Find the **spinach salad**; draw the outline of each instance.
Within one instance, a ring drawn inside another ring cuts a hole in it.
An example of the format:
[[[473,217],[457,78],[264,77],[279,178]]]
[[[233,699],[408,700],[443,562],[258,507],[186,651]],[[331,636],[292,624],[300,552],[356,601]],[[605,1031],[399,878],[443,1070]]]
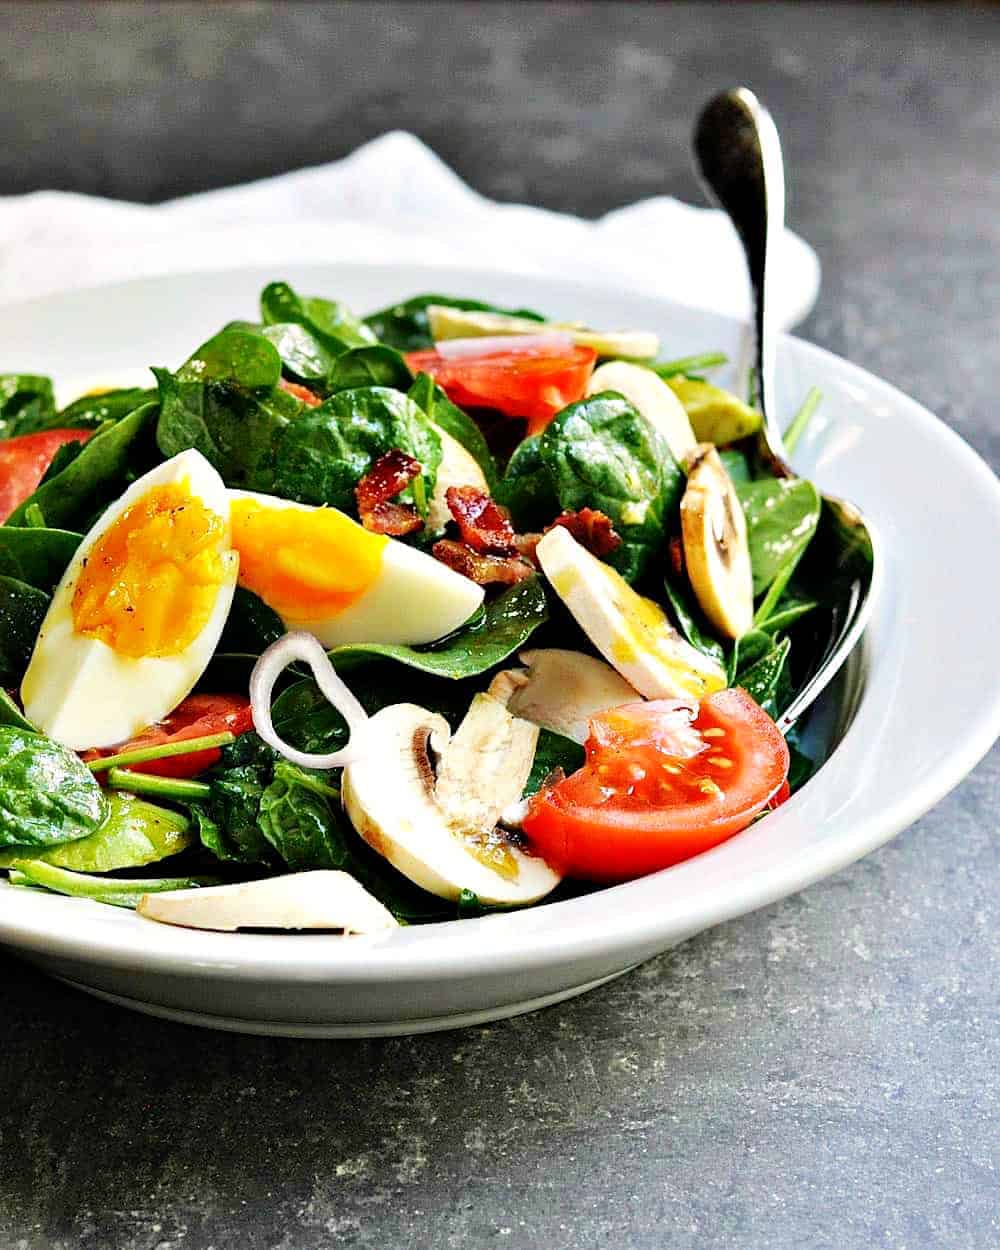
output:
[[[424,294],[360,318],[337,300],[304,295],[277,281],[262,291],[257,320],[229,322],[176,369],[152,367],[149,387],[91,392],[59,410],[49,377],[0,374],[0,861],[10,884],[137,909],[152,920],[212,929],[280,928],[363,932],[549,901],[667,867],[738,833],[808,779],[813,764],[773,724],[815,664],[824,579],[812,547],[821,499],[808,480],[775,478],[754,449],[761,413],[711,381],[720,353],[664,361],[655,333],[605,330],[440,294]],[[811,395],[791,432],[797,439],[818,397]]]

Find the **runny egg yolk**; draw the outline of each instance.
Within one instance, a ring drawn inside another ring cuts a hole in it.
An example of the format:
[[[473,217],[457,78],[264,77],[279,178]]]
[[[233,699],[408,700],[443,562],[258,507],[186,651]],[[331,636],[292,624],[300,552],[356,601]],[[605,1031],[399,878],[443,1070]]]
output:
[[[207,625],[224,575],[222,555],[226,522],[189,491],[187,482],[176,482],[153,487],[136,502],[124,510],[96,540],[84,559],[71,601],[75,632],[104,642],[118,654],[132,658],[171,656],[183,652]]]
[[[304,622],[338,614],[361,597],[379,575],[388,538],[368,532],[348,517],[333,509],[269,508],[252,499],[237,499],[231,504],[233,543],[240,555],[239,584],[258,595],[283,618]]]

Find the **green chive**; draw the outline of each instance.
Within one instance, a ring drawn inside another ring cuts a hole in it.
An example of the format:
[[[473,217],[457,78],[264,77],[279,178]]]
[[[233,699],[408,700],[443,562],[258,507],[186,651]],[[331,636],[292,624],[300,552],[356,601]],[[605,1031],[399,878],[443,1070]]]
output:
[[[817,387],[812,387],[808,393],[802,405],[790,424],[784,435],[785,449],[789,455],[794,451],[811,418],[820,404],[822,397],[822,393]]]
[[[211,735],[179,741],[163,743],[118,754],[88,762],[87,766],[94,772],[98,772],[129,765],[189,754],[230,744],[235,740],[234,735],[227,731]]]
[[[676,359],[671,361],[656,363],[650,367],[662,378],[670,377],[681,374],[686,375],[703,370],[719,367],[728,363],[728,357],[722,352],[710,352]]]
[[[111,768],[107,773],[106,784],[113,789],[126,790],[136,794],[180,800],[198,800],[206,798],[211,794],[211,787],[208,783],[187,779],[167,777],[131,771],[119,768]]]

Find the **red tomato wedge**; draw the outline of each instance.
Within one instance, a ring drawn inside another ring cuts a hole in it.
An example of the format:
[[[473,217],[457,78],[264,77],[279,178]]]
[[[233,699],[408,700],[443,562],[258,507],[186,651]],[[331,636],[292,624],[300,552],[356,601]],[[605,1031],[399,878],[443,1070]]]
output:
[[[251,705],[246,697],[233,694],[196,694],[189,696],[168,716],[139,735],[115,747],[84,752],[82,758],[86,761],[152,746],[193,739],[228,731],[237,736],[253,729]],[[219,760],[221,753],[219,747],[132,765],[133,771],[177,778],[190,778],[204,771]]]
[[[596,360],[594,349],[571,345],[562,348],[543,347],[503,350],[492,347],[481,355],[444,356],[435,349],[406,354],[406,362],[414,374],[424,372],[431,375],[454,403],[462,407],[485,407],[495,409],[508,416],[528,419],[528,434],[538,434],[561,409],[583,397]]]
[[[59,429],[24,435],[0,442],[0,523],[6,520],[16,508],[33,494],[59,448],[65,443],[86,441],[93,432],[89,430],[73,430]]]
[[[279,389],[297,398],[308,407],[319,407],[323,401],[318,395],[306,386],[281,378],[278,383]]]
[[[573,877],[605,883],[625,881],[665,868],[708,849],[747,827],[781,790],[789,768],[789,751],[776,725],[745,691],[729,688],[705,699],[693,723],[674,701],[651,701],[612,709],[593,718],[583,768],[532,798],[523,828],[533,848],[549,862]]]

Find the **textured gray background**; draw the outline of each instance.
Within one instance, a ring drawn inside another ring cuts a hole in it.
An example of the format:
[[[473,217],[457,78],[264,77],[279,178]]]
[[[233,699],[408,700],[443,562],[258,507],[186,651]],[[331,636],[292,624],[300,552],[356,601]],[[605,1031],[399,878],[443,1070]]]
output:
[[[536,1016],[453,1035],[353,1044],[247,1039],[189,1030],[107,1008],[0,958],[0,1245],[5,1250],[321,1250],[326,1247],[511,1247],[520,1250],[871,1247],[992,1247],[998,1243],[997,838],[1000,763],[995,752],[958,791],[890,846],[802,895],[706,934],[606,989]],[[777,113],[791,167],[790,221],[819,248],[825,271],[822,299],[804,334],[889,378],[929,405],[998,466],[1000,167],[1000,10],[927,6],[799,6],[458,6],[0,7],[0,192],[57,186],[148,201],[335,157],[389,127],[413,128],[484,193],[592,215],[658,190],[696,198],[685,145],[694,111],[713,89],[745,79]]]

